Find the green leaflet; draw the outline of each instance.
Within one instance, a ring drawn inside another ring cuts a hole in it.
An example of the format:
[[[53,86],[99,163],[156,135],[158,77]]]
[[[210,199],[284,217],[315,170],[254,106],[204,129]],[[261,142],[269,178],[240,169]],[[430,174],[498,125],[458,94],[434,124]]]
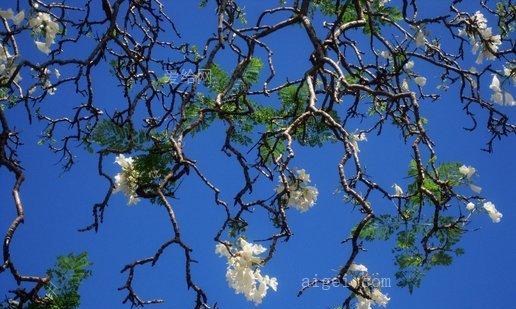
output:
[[[143,149],[150,139],[144,130],[136,130],[128,123],[121,125],[115,124],[113,121],[105,119],[98,122],[91,132],[89,139],[84,141],[88,150],[93,151],[90,144],[94,143],[102,147],[107,148],[112,151],[124,152],[129,151],[134,149],[137,150]]]
[[[373,14],[367,14],[366,19],[366,23],[363,29],[363,33],[370,34],[374,31],[379,31],[381,26],[389,25],[385,19],[389,19],[395,22],[402,19],[402,13],[395,7],[390,7],[385,5],[381,5],[381,0],[374,0],[370,5]],[[345,23],[356,20],[358,19],[354,4],[350,1],[340,1],[340,6],[337,6],[337,0],[313,0],[311,11],[313,13],[318,10],[324,15],[329,16],[341,16],[341,22]],[[366,0],[361,0],[363,8]],[[373,16],[372,21],[369,17],[369,15]]]
[[[47,273],[51,279],[50,283],[44,287],[45,295],[41,296],[41,302],[37,303],[30,302],[23,308],[30,309],[75,309],[80,307],[80,301],[79,288],[83,281],[90,277],[92,273],[90,269],[91,264],[88,259],[87,253],[73,254],[58,257],[56,265],[48,270]],[[0,304],[0,308],[6,309],[13,308],[7,302]]]

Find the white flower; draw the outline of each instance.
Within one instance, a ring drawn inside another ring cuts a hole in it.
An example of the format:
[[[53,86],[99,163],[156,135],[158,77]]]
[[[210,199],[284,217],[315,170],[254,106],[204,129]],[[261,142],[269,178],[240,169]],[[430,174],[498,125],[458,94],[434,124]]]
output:
[[[226,279],[230,287],[234,289],[236,294],[244,294],[245,298],[259,305],[266,295],[269,288],[276,291],[278,286],[278,282],[276,278],[262,275],[260,267],[263,260],[258,255],[266,251],[264,247],[260,245],[250,243],[241,238],[238,240],[238,249],[236,246],[232,247],[230,252],[224,244],[217,244],[215,252],[218,254],[227,258],[227,265]]]
[[[487,26],[487,20],[484,16],[480,11],[476,11],[472,18],[473,23],[479,28],[486,28]]]
[[[38,49],[42,52],[48,55],[51,51],[49,47],[46,43],[38,41],[35,41],[35,43]]]
[[[478,54],[476,61],[477,64],[482,63],[484,59],[492,60],[496,59],[496,53],[502,43],[500,35],[493,35],[491,27],[488,27],[487,20],[481,12],[477,11],[469,20],[465,20],[466,28],[459,30],[459,36],[468,36],[472,46],[472,54]]]
[[[466,205],[466,209],[469,211],[473,211],[475,208],[475,204],[471,202],[470,202]]]
[[[482,188],[476,185],[472,184],[469,185],[469,186],[472,191],[478,194],[482,191]]]
[[[57,79],[59,79],[61,75],[60,71],[58,69],[54,69],[54,73]]]
[[[391,1],[389,0],[380,0],[379,3],[380,6],[383,6],[389,2]]]
[[[10,8],[7,10],[0,10],[0,17],[4,18],[5,19],[11,19],[13,17],[14,13],[12,9]]]
[[[226,246],[226,245],[219,243],[216,246],[215,253],[220,256],[222,257],[223,256],[228,258],[232,256],[231,255]]]
[[[492,82],[491,83],[489,87],[492,91],[496,92],[500,92],[501,91],[501,87],[500,82],[496,74],[493,74]]]
[[[51,84],[50,80],[46,79],[44,84],[44,88],[50,95],[54,95],[57,89],[54,87],[52,87],[52,82]]]
[[[486,28],[484,29],[479,29],[479,31],[482,42],[477,42],[482,44],[482,48],[480,53],[477,58],[476,63],[478,64],[482,63],[484,59],[493,60],[497,59],[495,54],[498,50],[500,45],[502,44],[500,35],[492,35],[492,28]],[[475,45],[474,54],[479,49],[479,45]]]
[[[403,191],[402,189],[399,185],[395,184],[391,187],[393,187],[395,191],[395,195],[399,196],[403,195]]]
[[[508,67],[503,66],[505,67],[503,67],[504,74],[505,76],[510,77],[512,73],[512,69]]]
[[[139,198],[134,195],[132,195],[128,197],[128,205],[133,205],[137,204],[140,200]]]
[[[508,92],[495,92],[491,97],[491,98],[494,102],[499,104],[501,105],[512,106],[516,106],[516,103],[512,95]]]
[[[353,134],[353,139],[357,141],[367,141],[367,136],[365,132],[363,132],[359,133]]]
[[[262,260],[259,260],[261,259],[254,257],[266,251],[266,248],[258,244],[256,244],[250,243],[241,238],[240,241],[240,246],[241,248],[240,255],[246,259],[246,260],[251,261],[254,263],[258,263]]]
[[[296,172],[298,176],[298,180],[299,179],[304,182],[309,183],[310,181],[310,175],[303,169],[299,169],[301,170],[297,170]]]
[[[0,45],[0,61],[2,62],[6,62],[12,57],[9,52],[9,51],[6,47],[1,44]]]
[[[414,80],[417,85],[421,87],[425,86],[427,81],[427,79],[425,77],[419,76],[414,79]]]
[[[133,205],[139,202],[136,192],[137,186],[137,173],[134,168],[133,164],[134,162],[133,158],[129,157],[125,157],[123,154],[119,154],[115,159],[115,163],[121,167],[122,171],[115,176],[115,188],[114,192],[123,192],[128,198],[128,205]]]
[[[421,47],[419,46],[424,46],[426,42],[426,39],[424,34],[422,30],[420,29],[419,28],[416,32],[415,37],[416,46]]]
[[[516,103],[512,95],[508,92],[502,90],[500,81],[495,73],[493,76],[492,81],[489,87],[493,92],[491,98],[494,102],[502,105],[515,106],[516,106]]]
[[[14,24],[18,26],[23,21],[25,17],[25,13],[23,10],[21,11],[17,14],[15,16],[14,15],[12,19],[14,23]]]
[[[414,66],[414,62],[411,60],[409,61],[404,65],[404,69],[408,71],[412,70]]]
[[[511,63],[507,63],[507,65],[503,67],[503,72],[506,77],[510,77],[512,79],[512,83],[515,84],[516,84],[516,66],[511,65]]]
[[[367,267],[361,264],[354,264],[354,263],[350,265],[349,270],[349,271],[360,272],[366,272],[368,271]]]
[[[362,133],[355,133],[351,135],[351,142],[353,146],[357,152],[360,152],[359,145],[358,147],[358,142],[367,141],[367,136],[365,132],[360,132]]]
[[[491,219],[492,219],[493,223],[498,223],[500,222],[502,217],[503,217],[502,213],[501,213],[496,209],[495,205],[491,202],[485,202],[483,205],[483,207],[487,212]]]
[[[392,56],[390,52],[388,51],[381,51],[380,54],[380,56],[386,59],[388,59],[392,58]]]
[[[3,79],[9,79],[12,77],[16,70],[15,65],[15,61],[14,61],[16,56],[11,55],[7,46],[5,46],[0,43],[0,78]],[[15,83],[20,82],[21,78],[20,74],[16,74],[16,76],[14,76],[14,81]],[[4,100],[7,97],[3,97]]]
[[[125,155],[123,154],[119,154],[115,159],[115,163],[116,163],[124,169],[127,169],[131,167],[134,161],[132,157],[125,157]]]
[[[357,295],[357,299],[358,301],[356,307],[356,309],[372,309],[372,307],[373,301],[369,299],[361,297],[362,296]]]
[[[1,17],[7,20],[10,19],[12,19],[15,25],[17,26],[22,22],[25,17],[25,14],[23,10],[19,12],[15,15],[12,9],[11,8],[7,10],[0,10],[0,17]]]
[[[360,290],[360,292],[365,294],[368,298],[364,297],[361,295],[356,294],[357,302],[356,309],[371,309],[373,304],[385,307],[390,300],[390,298],[384,294],[377,288],[369,286],[366,279],[367,275],[366,276],[353,278],[348,284],[351,287],[355,289]]]
[[[30,26],[36,34],[45,34],[45,43],[38,41],[35,42],[39,50],[47,54],[51,53],[50,52],[50,47],[54,42],[56,36],[60,29],[59,23],[53,20],[50,14],[41,12],[39,12],[28,21]]]
[[[372,292],[371,295],[371,299],[377,304],[384,307],[386,306],[390,299],[390,298],[383,294],[379,289],[375,288]]]
[[[474,174],[476,173],[476,169],[474,167],[470,166],[467,166],[463,165],[459,167],[459,173],[460,173],[468,178],[466,179],[471,179]]]
[[[318,189],[313,186],[309,186],[310,180],[310,176],[304,169],[296,170],[297,176],[295,180],[289,182],[289,194],[287,202],[287,206],[295,208],[301,212],[305,212],[315,205],[317,199],[318,193]],[[277,193],[282,193],[285,189],[282,182],[280,182],[276,190]],[[287,197],[286,193],[283,197]]]
[[[28,91],[28,94],[31,95],[36,91],[36,86],[31,86]]]
[[[318,191],[316,187],[312,186],[307,186],[302,190],[298,190],[293,192],[293,196],[289,201],[289,205],[297,209],[302,213],[307,211],[314,206],[318,195]]]
[[[411,89],[409,89],[409,85],[406,79],[404,79],[401,84],[401,89],[403,92],[407,92]]]

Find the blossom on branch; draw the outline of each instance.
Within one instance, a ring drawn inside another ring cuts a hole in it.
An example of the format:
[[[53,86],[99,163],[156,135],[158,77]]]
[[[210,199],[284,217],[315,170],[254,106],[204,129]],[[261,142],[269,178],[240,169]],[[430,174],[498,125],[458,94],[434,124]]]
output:
[[[513,97],[509,92],[504,91],[501,87],[501,83],[496,74],[493,74],[492,82],[491,83],[489,87],[493,92],[491,99],[492,100],[496,103],[503,105],[512,106],[516,106],[516,102]]]
[[[276,292],[278,284],[277,278],[266,275],[261,275],[261,268],[263,261],[258,255],[266,251],[266,247],[248,242],[242,238],[238,239],[238,248],[230,247],[229,251],[226,245],[220,243],[216,245],[215,253],[221,256],[227,258],[227,267],[226,278],[230,287],[234,289],[236,294],[244,294],[247,300],[251,301],[257,305],[261,303],[266,295],[269,288]]]
[[[467,179],[471,179],[472,176],[476,173],[476,169],[474,167],[470,166],[461,165],[463,166],[459,167],[459,172],[463,175],[467,177]]]
[[[359,292],[360,293],[355,292],[355,296],[357,300],[356,309],[372,309],[372,305],[377,305],[385,307],[391,299],[387,295],[383,294],[379,288],[369,284],[368,276],[367,274],[362,276],[353,278],[348,284],[350,287]]]
[[[500,222],[502,217],[503,217],[502,213],[497,210],[495,206],[492,202],[485,202],[483,205],[483,207],[486,211],[493,222],[494,223],[498,223]]]
[[[502,44],[500,35],[492,35],[492,28],[487,26],[487,20],[483,14],[478,10],[471,18],[463,20],[467,27],[458,31],[459,36],[467,36],[469,39],[472,46],[472,54],[478,54],[476,61],[477,64],[481,64],[484,59],[495,60],[500,45]]]
[[[51,51],[50,47],[54,42],[56,36],[60,29],[59,23],[56,22],[49,13],[38,12],[34,17],[29,20],[29,24],[35,34],[42,35],[46,38],[44,42],[39,41],[35,41],[37,48],[42,52],[48,55]]]
[[[305,212],[315,205],[317,199],[318,193],[318,189],[314,186],[309,186],[310,182],[310,175],[303,169],[299,169],[301,170],[296,170],[297,177],[288,184],[289,189],[288,195],[287,206],[295,208],[301,212]],[[280,182],[276,190],[277,194],[285,191],[284,185]],[[283,195],[287,197],[287,194]]]
[[[132,157],[126,157],[122,154],[119,154],[116,158],[115,162],[121,167],[122,171],[114,176],[115,182],[115,188],[114,192],[123,192],[128,198],[128,205],[133,205],[139,202],[136,192],[137,186],[137,172],[134,168],[134,161]]]

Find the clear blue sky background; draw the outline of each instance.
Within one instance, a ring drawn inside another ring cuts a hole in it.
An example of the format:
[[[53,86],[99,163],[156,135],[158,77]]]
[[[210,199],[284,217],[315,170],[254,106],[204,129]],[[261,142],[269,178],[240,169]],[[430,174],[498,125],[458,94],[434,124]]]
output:
[[[165,210],[144,201],[133,207],[126,207],[126,198],[118,193],[113,197],[105,214],[105,221],[98,233],[78,233],[77,229],[91,223],[91,206],[103,198],[107,183],[97,176],[96,159],[77,148],[78,162],[70,172],[63,174],[56,164],[57,157],[36,143],[42,128],[38,123],[29,127],[22,109],[7,112],[12,124],[21,132],[25,145],[20,148],[20,158],[28,176],[22,190],[26,213],[25,224],[19,228],[13,243],[13,258],[21,272],[26,274],[41,273],[54,264],[56,256],[74,252],[88,251],[95,274],[82,286],[82,308],[126,308],[120,302],[125,295],[116,289],[125,283],[126,275],[119,272],[122,266],[135,259],[150,256],[162,242],[170,238],[171,230]],[[405,309],[441,308],[446,309],[515,308],[514,296],[516,248],[515,235],[516,167],[514,163],[516,140],[513,136],[495,144],[495,153],[489,154],[480,150],[488,137],[483,127],[470,134],[461,129],[470,123],[461,110],[462,106],[452,91],[437,102],[422,104],[429,119],[429,131],[436,141],[440,161],[459,161],[477,168],[480,177],[475,181],[484,188],[483,194],[495,203],[504,216],[500,224],[493,224],[486,215],[476,215],[461,244],[467,253],[456,259],[451,267],[436,268],[427,275],[421,287],[411,295],[406,290],[396,287],[391,243],[367,244],[368,251],[360,255],[357,261],[367,265],[370,271],[391,279],[391,286],[383,289],[391,298],[388,308]],[[297,155],[293,165],[304,168],[310,173],[320,192],[317,205],[307,213],[288,212],[294,235],[288,243],[282,243],[273,259],[262,272],[279,278],[279,291],[268,295],[260,307],[290,309],[327,308],[339,304],[348,292],[342,288],[312,289],[300,298],[295,297],[304,278],[328,277],[346,261],[350,246],[340,244],[361,216],[342,200],[342,195],[333,194],[337,186],[337,164],[342,152],[338,145],[328,145],[322,148],[296,148]],[[217,301],[222,308],[254,308],[242,295],[235,295],[225,281],[225,261],[214,254],[213,235],[223,221],[223,211],[213,204],[213,195],[194,177],[189,177],[182,185],[174,205],[186,241],[194,250],[193,255],[200,263],[193,266],[194,279],[206,291],[211,303]],[[194,295],[185,289],[182,252],[171,246],[153,268],[145,266],[137,269],[134,285],[141,296],[148,299],[163,297],[167,302],[160,308],[191,308]],[[194,159],[209,178],[223,190],[223,198],[229,201],[242,184],[236,161],[224,155],[220,150],[224,138],[222,125],[215,126],[186,143],[186,153]],[[404,179],[410,157],[409,147],[402,143],[400,134],[392,128],[386,128],[381,137],[370,136],[369,141],[361,144],[362,161],[378,183],[388,187],[395,182],[406,185],[408,180]],[[301,28],[294,25],[270,37],[267,41],[275,52],[275,63],[279,65],[277,84],[287,77],[296,78],[309,66],[310,47]],[[198,8],[197,1],[171,1],[170,13],[185,41],[195,41],[200,47],[215,29],[216,22],[212,5],[203,10]],[[12,175],[0,169],[0,226],[4,231],[14,216],[10,193]],[[99,69],[95,82],[96,100],[101,104],[121,107],[110,77]],[[63,113],[81,99],[67,89],[60,89],[56,95],[43,103],[45,109]],[[278,1],[245,1],[249,20],[252,24],[261,8],[275,6]],[[440,13],[448,1],[441,6],[437,1],[420,1],[422,15]],[[0,277],[0,297],[14,286],[11,278],[4,273]],[[249,239],[261,239],[270,231],[262,225],[251,229]],[[429,87],[434,87],[440,73],[429,71]],[[219,58],[219,62],[229,68],[234,65],[233,58]],[[112,175],[118,172],[110,157],[105,163]],[[395,207],[387,201],[379,201],[374,207],[378,209]],[[277,97],[258,100],[264,104],[278,104]],[[258,191],[265,196],[277,183],[272,183]],[[501,108],[515,119],[516,109]],[[263,214],[258,211],[256,223],[265,222]],[[474,13],[476,4],[468,4],[468,10]],[[416,68],[424,71],[425,67],[416,63]]]

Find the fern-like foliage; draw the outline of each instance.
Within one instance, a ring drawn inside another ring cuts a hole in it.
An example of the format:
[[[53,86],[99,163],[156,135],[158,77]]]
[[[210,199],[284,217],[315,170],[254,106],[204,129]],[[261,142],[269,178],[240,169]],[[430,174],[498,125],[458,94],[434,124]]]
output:
[[[98,122],[92,131],[89,137],[85,142],[88,150],[93,151],[92,144],[96,144],[97,145],[115,152],[124,152],[132,150],[139,150],[143,149],[150,139],[146,132],[142,130],[136,130],[128,123],[120,125],[110,120],[105,119]]]
[[[92,273],[89,268],[92,265],[88,259],[88,254],[84,252],[79,254],[72,254],[58,257],[57,261],[54,267],[50,268],[47,273],[51,280],[44,288],[45,294],[34,301],[29,302],[20,307],[18,299],[9,299],[0,305],[0,309],[76,309],[80,307],[80,298],[79,289],[83,281],[90,277]]]

